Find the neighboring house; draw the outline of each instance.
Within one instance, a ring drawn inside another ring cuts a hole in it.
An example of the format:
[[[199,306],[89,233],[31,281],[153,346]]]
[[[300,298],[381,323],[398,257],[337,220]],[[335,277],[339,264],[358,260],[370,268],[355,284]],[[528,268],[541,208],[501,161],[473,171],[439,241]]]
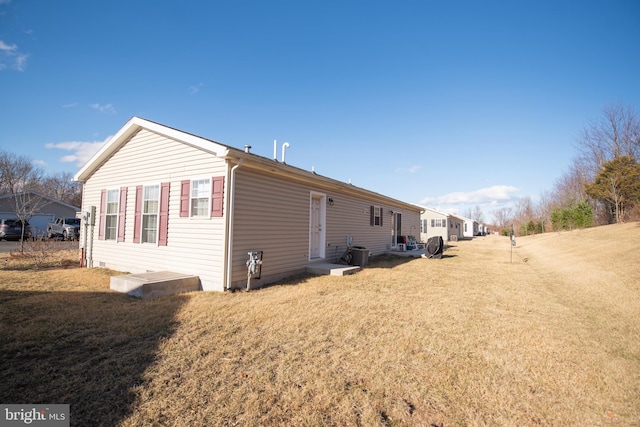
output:
[[[460,217],[439,211],[435,209],[425,207],[421,207],[422,211],[420,218],[421,231],[420,236],[422,241],[426,242],[429,238],[438,236],[442,237],[444,241],[457,240],[463,236],[463,230],[462,232],[464,221]]]
[[[56,199],[33,192],[27,192],[23,193],[19,193],[18,197],[23,200],[29,200],[36,204],[37,208],[30,219],[28,219],[33,236],[39,236],[45,234],[48,223],[54,221],[56,217],[76,217],[81,208],[66,203]],[[0,218],[16,218],[15,208],[16,206],[15,195],[5,195],[0,197]],[[22,198],[26,195],[25,199]]]
[[[472,219],[465,217],[461,217],[464,222],[463,229],[463,236],[466,237],[470,238],[478,235],[480,231],[480,224],[476,221]]]
[[[87,236],[81,236],[88,266],[105,267],[132,273],[168,271],[199,276],[202,289],[220,291],[246,286],[248,251],[263,251],[261,279],[251,278],[252,288],[303,272],[311,263],[336,262],[346,250],[347,236],[353,236],[353,245],[368,248],[372,256],[386,253],[394,244],[397,236],[419,229],[420,207],[251,153],[249,147],[241,150],[134,116],[78,172],[73,179],[83,183],[83,215],[95,211]]]

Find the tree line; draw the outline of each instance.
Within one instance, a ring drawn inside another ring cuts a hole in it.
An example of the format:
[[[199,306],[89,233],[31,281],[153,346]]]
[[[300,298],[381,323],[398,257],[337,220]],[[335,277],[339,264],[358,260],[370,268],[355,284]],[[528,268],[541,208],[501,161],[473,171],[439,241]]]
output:
[[[80,184],[72,181],[73,175],[67,172],[48,175],[28,157],[0,150],[0,196],[9,196],[8,200],[14,215],[22,224],[22,230],[20,251],[24,253],[25,232],[28,221],[43,208],[50,203],[49,197],[77,207],[81,207],[82,189]]]
[[[62,201],[73,206],[81,207],[82,189],[81,183],[73,182],[73,173],[63,172],[47,175],[41,167],[37,166],[31,158],[13,153],[0,150],[0,195],[12,195],[33,192]]]
[[[502,208],[493,212],[494,226],[505,234],[510,233],[512,225],[517,234],[526,235],[550,231],[555,231],[640,220],[640,126],[640,116],[633,106],[618,103],[607,106],[603,109],[600,116],[589,122],[579,134],[576,141],[577,152],[568,168],[555,183],[552,189],[541,194],[538,203],[533,203],[531,197],[524,197],[518,200],[513,208]]]

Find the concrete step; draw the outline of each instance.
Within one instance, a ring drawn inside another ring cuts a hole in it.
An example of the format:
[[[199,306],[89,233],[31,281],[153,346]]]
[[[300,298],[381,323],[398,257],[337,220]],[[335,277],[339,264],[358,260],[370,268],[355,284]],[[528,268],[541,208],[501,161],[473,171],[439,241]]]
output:
[[[200,280],[198,276],[189,275],[165,271],[155,272],[117,276],[110,277],[110,289],[143,299],[152,298],[186,292],[196,291],[200,290]]]
[[[361,270],[361,266],[343,265],[339,264],[323,263],[313,264],[306,267],[307,273],[319,275],[324,275],[341,276],[353,274]]]

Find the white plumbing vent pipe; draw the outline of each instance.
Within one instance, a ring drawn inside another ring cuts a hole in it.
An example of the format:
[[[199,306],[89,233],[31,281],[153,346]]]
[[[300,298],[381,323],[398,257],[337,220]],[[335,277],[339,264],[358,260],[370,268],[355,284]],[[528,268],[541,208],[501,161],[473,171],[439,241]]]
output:
[[[283,163],[287,163],[285,161],[285,156],[286,148],[290,147],[290,144],[287,142],[285,142],[282,146],[282,155],[281,160]]]

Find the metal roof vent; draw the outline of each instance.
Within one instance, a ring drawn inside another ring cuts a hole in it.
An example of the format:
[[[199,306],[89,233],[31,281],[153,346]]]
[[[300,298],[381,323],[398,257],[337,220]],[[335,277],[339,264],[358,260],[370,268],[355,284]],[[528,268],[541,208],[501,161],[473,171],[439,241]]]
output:
[[[244,147],[245,151],[245,153],[250,153],[250,149],[253,148],[249,145],[245,145]]]

